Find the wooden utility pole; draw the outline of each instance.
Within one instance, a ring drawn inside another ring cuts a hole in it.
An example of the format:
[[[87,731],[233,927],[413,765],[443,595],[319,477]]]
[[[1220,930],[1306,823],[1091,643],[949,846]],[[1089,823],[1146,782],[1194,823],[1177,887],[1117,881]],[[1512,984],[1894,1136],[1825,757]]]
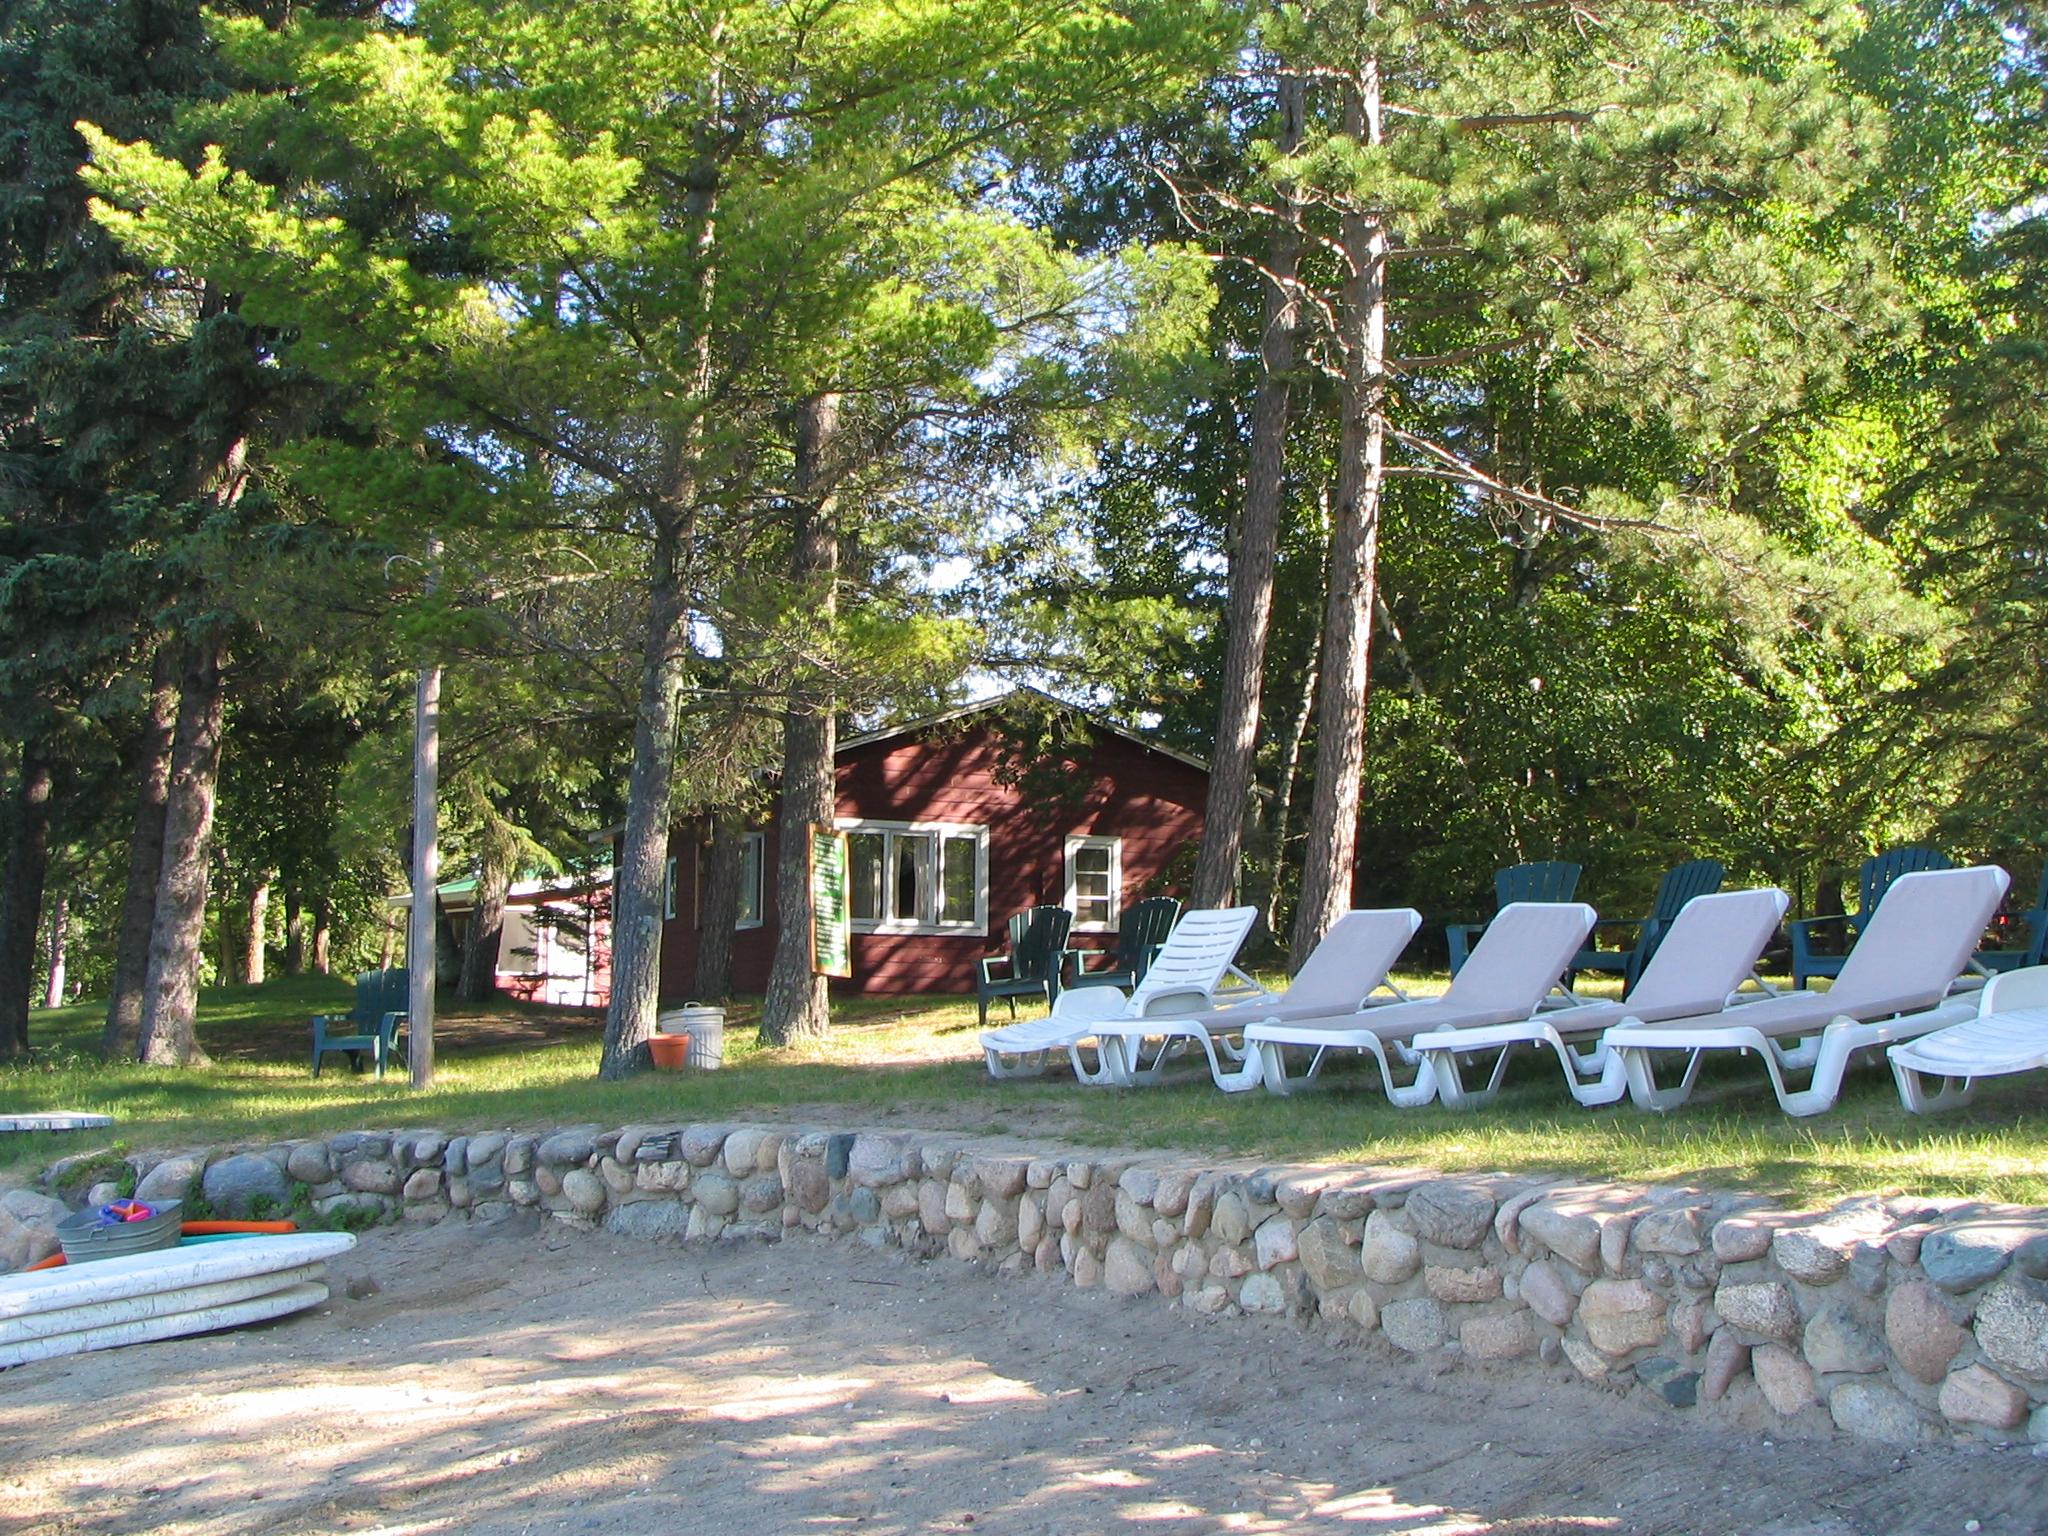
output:
[[[429,662],[417,676],[415,713],[412,896],[407,952],[409,972],[409,1064],[411,1085],[418,1090],[430,1086],[433,1077],[438,865],[438,773],[441,667]],[[427,552],[427,592],[431,595],[437,583],[441,540],[430,535]]]

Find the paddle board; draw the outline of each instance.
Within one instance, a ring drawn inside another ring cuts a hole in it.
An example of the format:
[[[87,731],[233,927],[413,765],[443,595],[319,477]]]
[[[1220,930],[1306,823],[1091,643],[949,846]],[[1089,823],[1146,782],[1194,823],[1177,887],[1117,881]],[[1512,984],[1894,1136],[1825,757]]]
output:
[[[345,1232],[251,1236],[234,1242],[177,1247],[101,1260],[44,1271],[0,1277],[0,1322],[82,1306],[121,1300],[280,1271],[326,1261],[355,1247],[355,1237]]]
[[[279,1317],[323,1303],[330,1296],[326,1284],[308,1281],[243,1300],[84,1329],[0,1347],[0,1369],[32,1361],[222,1329]]]
[[[115,1123],[112,1116],[98,1113],[54,1111],[0,1115],[0,1132],[59,1132],[110,1127]]]
[[[245,1300],[324,1277],[326,1264],[318,1262],[284,1270],[72,1307],[0,1321],[0,1348],[30,1340]]]

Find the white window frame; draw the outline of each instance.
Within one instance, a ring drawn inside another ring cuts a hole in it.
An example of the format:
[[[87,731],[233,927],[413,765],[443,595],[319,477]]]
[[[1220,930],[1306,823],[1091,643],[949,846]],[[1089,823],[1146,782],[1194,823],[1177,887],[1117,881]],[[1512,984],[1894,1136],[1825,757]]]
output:
[[[1107,835],[1069,834],[1065,839],[1064,870],[1064,905],[1074,918],[1071,931],[1114,934],[1120,931],[1123,886],[1121,862],[1121,838]],[[1085,848],[1103,848],[1109,852],[1108,920],[1102,923],[1084,922],[1079,916],[1077,882],[1076,853]]]
[[[672,921],[676,918],[678,862],[676,856],[670,856],[665,860],[663,883],[663,917],[665,921]]]
[[[988,928],[989,880],[989,828],[984,825],[849,818],[835,818],[836,832],[882,835],[885,902],[890,888],[888,874],[894,864],[896,836],[908,834],[932,838],[933,864],[928,881],[930,906],[916,918],[854,919],[850,925],[856,933],[969,936],[986,935]],[[941,923],[935,920],[942,894],[943,848],[946,839],[972,839],[977,853],[973,921]]]
[[[765,833],[754,831],[743,834],[741,906],[744,907],[744,881],[746,850],[752,849],[754,862],[754,903],[755,917],[751,920],[736,914],[735,932],[761,928],[765,922],[766,899]]]

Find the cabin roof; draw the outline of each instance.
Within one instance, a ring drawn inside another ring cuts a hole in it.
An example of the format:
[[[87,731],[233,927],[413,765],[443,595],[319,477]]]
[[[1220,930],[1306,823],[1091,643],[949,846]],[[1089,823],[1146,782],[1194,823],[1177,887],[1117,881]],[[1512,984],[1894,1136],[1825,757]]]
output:
[[[1207,774],[1210,764],[1200,757],[1186,753],[1104,719],[1041,690],[1021,685],[1002,693],[957,708],[848,737],[838,744],[835,755],[900,737],[918,734],[945,724],[992,711],[1021,696],[1040,699],[1060,709],[1080,716],[1093,728],[1118,737],[1144,749],[1164,755]]]

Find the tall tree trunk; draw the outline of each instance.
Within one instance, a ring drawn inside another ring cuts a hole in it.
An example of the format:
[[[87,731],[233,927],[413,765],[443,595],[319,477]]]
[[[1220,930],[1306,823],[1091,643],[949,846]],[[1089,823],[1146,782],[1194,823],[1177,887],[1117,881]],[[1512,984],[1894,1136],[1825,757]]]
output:
[[[294,977],[304,974],[306,967],[307,937],[306,917],[301,890],[295,886],[288,886],[284,894],[285,932],[284,971],[287,976]]]
[[[164,852],[156,902],[138,1046],[140,1060],[159,1065],[207,1065],[196,1038],[196,1007],[214,814],[222,740],[224,689],[221,648],[216,642],[194,642],[184,671],[174,737],[165,818]]]
[[[813,970],[813,905],[809,877],[809,837],[812,824],[831,825],[836,801],[835,746],[835,698],[829,680],[800,678],[793,683],[785,715],[782,775],[778,819],[780,835],[777,877],[778,927],[761,1024],[762,1038],[778,1044],[825,1035],[830,1026],[828,980]],[[797,604],[829,626],[835,621],[839,543],[827,466],[839,425],[840,397],[822,393],[803,402],[798,419],[795,470],[793,580]]]
[[[44,1004],[48,1009],[62,1006],[65,1000],[66,944],[68,920],[68,898],[60,896],[52,908],[48,931],[47,961],[46,968],[47,977]]]
[[[410,882],[413,898],[409,913],[407,1055],[410,1085],[418,1091],[431,1087],[435,1068],[435,1016],[439,976],[439,776],[442,667],[431,659],[421,665],[416,681],[413,753],[413,843],[411,851]],[[438,585],[442,541],[437,533],[430,533],[426,542],[426,593],[431,597]]]
[[[490,1001],[497,994],[496,973],[503,932],[506,901],[511,881],[511,855],[503,840],[487,829],[479,862],[476,891],[465,941],[458,995],[465,1003],[478,1004]]]
[[[102,1038],[102,1054],[108,1060],[132,1060],[137,1050],[156,901],[163,859],[164,831],[173,737],[179,702],[179,646],[166,642],[159,644],[152,665],[151,688],[133,765],[137,794],[127,875],[106,1021]]]
[[[39,740],[31,739],[23,744],[4,869],[0,869],[0,1058],[24,1056],[29,1052],[29,1015],[47,874],[49,834],[53,811],[53,770]]]
[[[658,1002],[664,881],[668,846],[680,694],[686,662],[687,614],[679,577],[680,547],[673,529],[665,528],[656,539],[649,590],[640,696],[636,716],[626,824],[621,839],[614,893],[612,983],[599,1076],[618,1079],[647,1066],[646,1039],[652,1034]]]
[[[266,946],[268,912],[272,875],[265,871],[253,878],[247,892],[245,950],[242,978],[247,984],[260,985],[266,980]]]
[[[1300,696],[1282,741],[1272,797],[1265,809],[1262,846],[1254,851],[1253,864],[1259,884],[1253,893],[1254,903],[1260,907],[1268,933],[1277,938],[1281,930],[1283,909],[1288,895],[1283,873],[1287,866],[1292,807],[1299,780],[1301,750],[1313,712],[1319,676],[1321,632],[1312,639]]]
[[[711,818],[711,835],[699,921],[694,997],[707,1002],[722,1001],[730,997],[735,924],[737,920],[746,829],[737,816],[722,811]]]
[[[390,969],[396,956],[401,927],[401,923],[386,918],[381,941],[378,967],[381,971]]]
[[[1350,903],[1354,873],[1360,781],[1364,762],[1380,511],[1384,472],[1385,278],[1388,237],[1382,222],[1370,213],[1350,211],[1341,220],[1340,239],[1350,268],[1339,301],[1345,364],[1341,401],[1337,504],[1334,515],[1318,706],[1316,771],[1300,893],[1292,933],[1288,968],[1295,972]],[[1366,60],[1356,78],[1344,86],[1346,131],[1361,145],[1381,142],[1378,61]]]
[[[1195,908],[1224,907],[1237,889],[1245,827],[1251,807],[1263,692],[1263,673],[1273,600],[1273,581],[1285,487],[1285,452],[1295,360],[1295,332],[1299,310],[1296,286],[1302,240],[1289,187],[1279,189],[1281,220],[1268,252],[1259,380],[1252,408],[1252,432],[1243,505],[1231,565],[1222,691],[1203,830],[1190,897]],[[1301,76],[1284,73],[1279,80],[1277,152],[1289,156],[1299,148],[1303,129],[1304,96]]]
[[[323,975],[329,974],[331,969],[330,947],[331,937],[331,906],[325,898],[319,898],[314,902],[313,910],[311,948],[311,965],[315,973]]]

